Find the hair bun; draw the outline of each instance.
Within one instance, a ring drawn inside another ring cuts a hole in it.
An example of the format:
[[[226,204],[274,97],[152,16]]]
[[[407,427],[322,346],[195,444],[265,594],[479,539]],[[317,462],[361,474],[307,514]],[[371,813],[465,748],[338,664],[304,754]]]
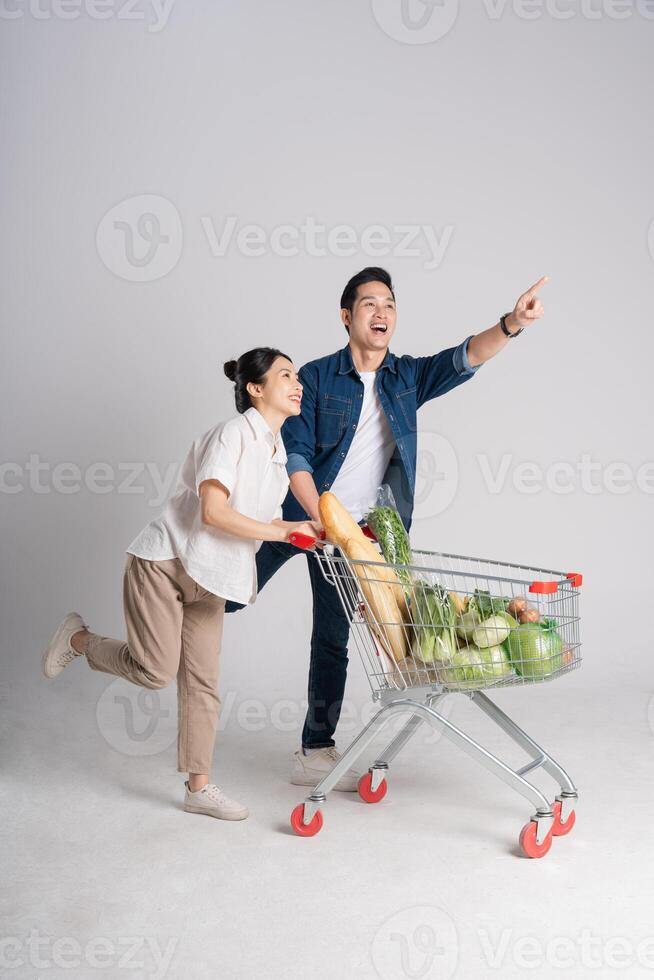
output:
[[[224,372],[227,377],[230,381],[234,382],[236,378],[237,368],[237,360],[231,360],[224,363]]]

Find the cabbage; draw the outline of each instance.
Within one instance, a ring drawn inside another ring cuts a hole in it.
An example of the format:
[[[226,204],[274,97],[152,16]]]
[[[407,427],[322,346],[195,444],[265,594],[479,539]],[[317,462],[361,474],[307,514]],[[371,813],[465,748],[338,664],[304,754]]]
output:
[[[509,636],[510,629],[503,615],[495,615],[483,621],[472,633],[472,640],[477,647],[484,648],[497,646],[503,643]]]
[[[458,618],[456,628],[459,636],[463,639],[468,641],[472,639],[472,635],[474,631],[480,624],[479,616],[476,612],[471,610],[466,612]]]
[[[471,686],[489,684],[512,674],[511,665],[502,646],[497,646],[482,648],[471,646],[463,647],[455,652],[451,660],[451,666],[445,666],[439,667],[439,678],[443,684],[467,684]]]
[[[541,679],[559,670],[562,665],[562,639],[556,631],[552,620],[545,620],[541,623],[525,623],[510,631],[506,644],[513,667],[521,676],[532,679]]]

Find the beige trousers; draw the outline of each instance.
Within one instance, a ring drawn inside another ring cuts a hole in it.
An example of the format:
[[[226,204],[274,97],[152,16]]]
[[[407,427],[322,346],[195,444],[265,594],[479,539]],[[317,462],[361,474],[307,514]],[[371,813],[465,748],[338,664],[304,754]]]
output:
[[[177,678],[178,725],[178,772],[206,773],[210,771],[220,704],[217,690],[218,666],[222,637],[225,600],[202,588],[185,571],[179,559],[152,561],[128,555],[125,567],[123,587],[124,611],[128,643],[92,634],[88,642],[86,659],[92,669],[122,677],[145,688],[158,689],[168,686]]]

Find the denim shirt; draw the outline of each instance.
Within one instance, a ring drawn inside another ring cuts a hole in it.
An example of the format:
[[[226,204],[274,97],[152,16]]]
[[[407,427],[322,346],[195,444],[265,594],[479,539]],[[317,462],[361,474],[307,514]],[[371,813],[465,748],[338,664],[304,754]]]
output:
[[[330,489],[349,451],[361,412],[364,386],[354,365],[349,344],[342,350],[305,364],[299,371],[303,392],[300,415],[288,418],[281,429],[287,456],[287,471],[289,476],[298,471],[311,472],[319,495]],[[472,368],[467,357],[469,337],[460,345],[427,357],[397,356],[388,351],[382,364],[376,373],[375,388],[397,444],[382,482],[391,485],[399,513],[407,531],[411,525],[416,475],[417,435],[417,410],[428,401],[444,394],[472,377],[480,365]],[[284,520],[299,521],[309,518],[290,490],[283,504]]]

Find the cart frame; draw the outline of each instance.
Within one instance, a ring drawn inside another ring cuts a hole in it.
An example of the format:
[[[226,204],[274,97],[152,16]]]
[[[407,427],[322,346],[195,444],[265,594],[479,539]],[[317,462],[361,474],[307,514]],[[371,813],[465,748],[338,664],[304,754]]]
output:
[[[534,812],[520,834],[521,849],[527,857],[542,857],[550,848],[553,837],[566,835],[574,827],[578,791],[569,774],[549,753],[521,728],[480,689],[461,690],[439,683],[407,686],[405,690],[394,690],[388,685],[375,686],[369,670],[373,700],[380,704],[380,709],[353,740],[333,767],[294,810],[291,819],[292,828],[301,836],[313,836],[322,826],[322,809],[328,795],[345,773],[352,767],[382,729],[394,718],[405,715],[406,721],[388,742],[359,782],[359,794],[368,803],[378,802],[386,794],[386,777],[392,763],[424,722],[439,731],[466,754],[531,803]],[[526,753],[528,760],[522,767],[514,769],[452,722],[438,709],[446,697],[455,693],[465,696]],[[343,607],[351,622],[353,618],[353,595],[361,593],[349,559],[342,555],[336,560],[349,569],[354,590],[349,596],[345,593],[342,569],[339,577],[334,568],[334,546],[326,545],[314,551],[325,579],[337,588]],[[554,593],[559,585],[577,591],[583,577],[577,573],[551,572],[555,580],[534,582],[533,592]],[[551,802],[546,795],[525,777],[540,768],[558,785],[559,791]],[[508,566],[504,563],[484,560],[486,566],[494,565],[534,572],[530,566]],[[494,579],[499,583],[506,583],[508,578],[484,573],[484,581]],[[295,543],[308,548],[315,541],[298,537]],[[369,622],[366,627],[374,645],[378,640]],[[412,569],[427,573],[434,569],[411,565]],[[453,555],[442,555],[443,558],[477,561]],[[575,621],[575,637],[578,638],[577,617]],[[415,552],[424,555],[437,553]],[[374,568],[374,562],[365,562]]]

